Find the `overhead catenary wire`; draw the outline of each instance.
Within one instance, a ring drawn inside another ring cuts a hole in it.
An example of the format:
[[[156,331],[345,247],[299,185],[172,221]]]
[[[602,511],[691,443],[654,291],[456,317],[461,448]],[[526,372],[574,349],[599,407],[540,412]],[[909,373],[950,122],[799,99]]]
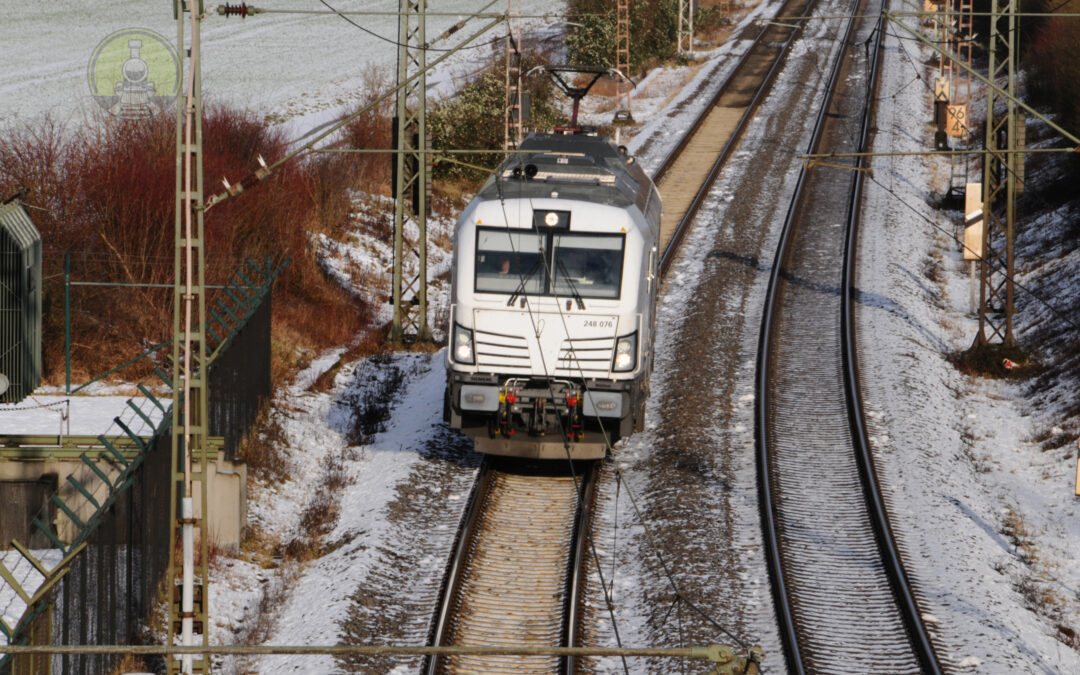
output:
[[[730,638],[743,649],[748,648],[748,643],[741,639],[722,625],[687,597],[674,578],[669,566],[660,551],[659,546],[626,478],[617,462],[614,462],[616,480],[626,491],[639,522],[645,531],[649,547],[659,562],[662,574],[674,591],[677,599],[685,603],[708,623]],[[500,200],[503,207],[505,229],[510,232],[505,203],[505,196],[501,187],[501,176],[496,172],[495,179]],[[596,419],[600,425],[603,438],[610,456],[614,456],[614,450],[607,435],[604,431],[602,418],[597,415]],[[557,310],[566,331],[566,320],[561,301],[553,285]],[[584,392],[588,393],[588,383],[582,370],[580,362],[574,353]],[[600,570],[598,555],[595,550],[595,544],[592,544],[594,560],[598,570],[602,585],[605,585],[603,574]],[[564,444],[569,460],[569,447],[565,432],[562,428],[562,420],[556,416],[563,434]],[[532,314],[531,304],[526,299],[526,304],[535,329],[536,324]],[[609,594],[605,586],[605,602],[612,603]],[[618,640],[617,626],[612,615],[613,627]],[[549,376],[549,391],[554,399],[554,394],[551,388]],[[543,366],[547,375],[546,362]],[[519,260],[518,269],[522,268]]]
[[[520,254],[514,246],[513,233],[510,228],[505,198],[502,187],[502,178],[496,168],[495,177],[495,184],[503,216],[503,223],[511,250],[516,259],[516,267],[520,279],[518,288],[522,289],[524,304],[534,331],[534,336],[539,343],[540,331],[528,294],[527,283],[529,278],[523,275]],[[590,552],[600,580],[606,607],[611,620],[616,643],[621,649],[622,643],[615,615],[612,593],[607,587],[594,542],[589,538]],[[559,426],[560,434],[570,472],[575,485],[579,510],[584,508],[584,487],[574,467],[567,433],[560,415],[556,414],[555,418]],[[551,377],[542,348],[540,352],[541,364],[548,387],[548,392],[553,401],[556,400]],[[629,675],[629,669],[626,659],[622,657],[623,671]],[[559,297],[555,295],[556,305],[561,317],[562,313]],[[541,247],[539,260],[545,260],[544,252]],[[548,279],[553,279],[550,269],[547,269]]]
[[[400,90],[410,85],[423,74],[431,71],[465,45],[505,20],[505,14],[500,18],[492,20],[466,39],[452,51],[446,52],[431,62],[422,70],[408,76],[394,87],[379,96],[355,112],[351,113],[327,128],[303,145],[293,150],[271,164],[258,170],[233,187],[206,200],[204,208],[204,213],[216,205],[232,197],[243,193],[243,187],[253,184],[263,179],[279,167],[303,153],[315,150],[317,144],[346,126],[355,119],[367,113]]]
[[[902,205],[915,213],[922,219],[933,227],[943,232],[959,244],[961,248],[975,256],[976,261],[984,260],[976,251],[965,245],[954,233],[939,225],[905,200],[893,190],[878,180],[870,173],[870,180],[894,196]],[[877,155],[891,156],[920,155],[945,155],[950,156],[972,154],[994,154],[999,160],[1004,153],[986,148],[985,139],[980,140],[981,149],[958,151],[926,151],[906,153],[902,152],[878,153],[843,153],[834,156],[864,156],[871,157]],[[1080,325],[1052,305],[1048,300],[1020,282],[1013,276],[1002,273],[1005,277],[1073,329],[1080,329]],[[929,92],[933,92],[932,87],[917,69],[916,62],[904,45],[904,40],[926,42],[916,38],[905,38],[886,27],[886,34],[897,39],[906,59],[915,71],[915,76],[911,81],[919,80]],[[1057,148],[1055,149],[1043,149],[1042,152],[1069,152],[1070,148]],[[1003,170],[1011,172],[1007,163],[1002,163]],[[1024,180],[1014,173],[1015,179],[1024,185]],[[972,130],[966,125],[962,125],[970,135]],[[1039,151],[1036,149],[1020,151],[1026,153]],[[1044,198],[1043,204],[1049,208]],[[898,13],[892,16],[905,16]],[[807,154],[808,161],[813,158]]]
[[[915,213],[927,223],[936,229],[944,233],[960,245],[961,249],[966,251],[975,256],[976,261],[982,261],[983,257],[969,247],[954,233],[939,225],[905,200],[891,188],[887,186],[870,174],[870,180],[894,197],[906,208]],[[1022,290],[1074,330],[1080,329],[1080,325],[1054,306],[1051,302],[1015,278],[1002,272],[1003,276],[1010,281],[1018,288]],[[906,58],[914,66],[915,61],[901,42],[900,46]],[[987,153],[993,153],[985,144],[985,139],[981,139],[982,149],[974,152]],[[920,75],[919,79],[924,85],[928,91],[932,91],[930,84]],[[886,30],[889,35],[898,39],[902,37]],[[1019,176],[1014,174],[1015,179],[1024,184],[1023,179]],[[1007,171],[1011,171],[1006,163],[1002,163],[1002,167]],[[971,129],[964,125],[964,130],[971,134]],[[1044,206],[1050,207],[1043,199]]]
[[[428,43],[421,46],[403,45],[396,40],[385,37],[357,23],[348,16],[348,12],[341,11],[332,6],[325,0],[318,0],[333,13],[357,28],[373,37],[397,47],[407,47],[412,50],[421,51],[431,51],[446,52],[453,51],[457,48],[435,48]],[[457,23],[437,38],[433,42],[446,38],[461,29],[468,19],[463,19]],[[476,49],[492,45],[502,41],[504,37],[500,36],[489,41],[460,48],[465,49]],[[499,0],[493,0],[487,5],[478,11],[471,14],[469,18],[481,17],[485,11]],[[434,14],[425,12],[430,16]]]

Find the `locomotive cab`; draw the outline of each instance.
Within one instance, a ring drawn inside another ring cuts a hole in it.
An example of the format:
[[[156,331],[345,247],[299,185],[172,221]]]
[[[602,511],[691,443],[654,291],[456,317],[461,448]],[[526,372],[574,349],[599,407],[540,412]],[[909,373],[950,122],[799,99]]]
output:
[[[531,136],[493,175],[463,213],[456,228],[447,368],[446,415],[449,424],[471,436],[480,452],[527,457],[584,459],[603,457],[609,444],[641,427],[649,373],[657,283],[660,200],[651,180],[619,149],[603,138],[539,134]]]

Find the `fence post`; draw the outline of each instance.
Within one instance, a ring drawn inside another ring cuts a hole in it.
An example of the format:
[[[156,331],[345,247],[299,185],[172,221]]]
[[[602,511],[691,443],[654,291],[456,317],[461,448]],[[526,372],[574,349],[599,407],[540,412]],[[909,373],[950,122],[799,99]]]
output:
[[[65,366],[66,374],[65,393],[70,395],[71,391],[71,346],[70,323],[70,252],[66,252],[64,262],[64,286],[65,346]]]

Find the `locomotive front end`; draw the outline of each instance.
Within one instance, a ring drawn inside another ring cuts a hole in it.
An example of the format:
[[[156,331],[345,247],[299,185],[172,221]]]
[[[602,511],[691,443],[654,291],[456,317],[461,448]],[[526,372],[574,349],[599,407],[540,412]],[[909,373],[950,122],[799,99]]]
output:
[[[656,290],[658,203],[650,210],[647,203],[656,190],[642,172],[612,172],[629,164],[608,142],[597,139],[548,139],[546,148],[519,165],[505,164],[462,214],[456,231],[448,353],[445,416],[450,425],[472,437],[479,452],[547,459],[593,459],[603,457],[611,443],[641,427],[651,356],[651,337]]]

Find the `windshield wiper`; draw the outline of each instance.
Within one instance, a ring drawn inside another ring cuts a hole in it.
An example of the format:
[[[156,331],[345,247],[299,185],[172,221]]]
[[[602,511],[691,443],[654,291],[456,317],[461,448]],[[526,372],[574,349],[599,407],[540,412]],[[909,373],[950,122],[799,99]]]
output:
[[[524,290],[527,282],[535,273],[541,261],[539,257],[526,275],[522,276],[518,286],[507,302],[507,306],[512,306]]]
[[[557,262],[558,268],[568,284],[574,299],[575,299],[580,310],[585,310],[585,306],[582,298],[568,272],[560,259]]]

